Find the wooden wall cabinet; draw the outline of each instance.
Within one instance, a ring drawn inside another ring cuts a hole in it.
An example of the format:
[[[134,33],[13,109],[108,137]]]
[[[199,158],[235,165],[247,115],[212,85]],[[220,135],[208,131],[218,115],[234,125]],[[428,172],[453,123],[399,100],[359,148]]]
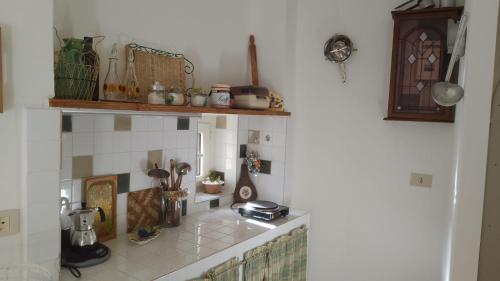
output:
[[[444,80],[450,57],[447,46],[448,20],[458,21],[462,13],[463,7],[452,7],[450,8],[441,8],[401,11],[393,11],[394,27],[389,102],[387,120],[425,121],[442,122],[454,122],[455,107],[442,107],[435,103],[431,96],[431,88],[433,84]]]

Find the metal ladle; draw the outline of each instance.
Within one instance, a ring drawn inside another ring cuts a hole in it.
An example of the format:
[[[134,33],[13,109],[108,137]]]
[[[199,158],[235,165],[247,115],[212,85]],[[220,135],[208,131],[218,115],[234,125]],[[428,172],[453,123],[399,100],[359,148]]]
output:
[[[442,106],[452,106],[456,104],[463,98],[464,94],[464,89],[460,85],[450,82],[450,80],[454,67],[459,55],[459,50],[462,45],[462,42],[464,38],[466,29],[467,15],[464,13],[462,16],[458,30],[457,37],[455,41],[453,49],[448,68],[444,82],[439,82],[434,84],[431,89],[431,93],[432,97],[436,103]]]

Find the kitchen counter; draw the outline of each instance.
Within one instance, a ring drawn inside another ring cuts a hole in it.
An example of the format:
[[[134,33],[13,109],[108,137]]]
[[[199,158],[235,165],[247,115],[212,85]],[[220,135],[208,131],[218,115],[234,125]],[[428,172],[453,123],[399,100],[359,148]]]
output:
[[[241,255],[245,251],[262,244],[301,225],[309,223],[309,216],[306,212],[290,210],[290,216],[268,223],[245,218],[239,215],[236,211],[226,207],[222,207],[205,212],[196,213],[183,217],[182,224],[178,228],[163,229],[161,235],[156,239],[145,245],[141,246],[129,242],[126,235],[121,235],[116,239],[104,243],[112,250],[112,256],[108,261],[100,265],[80,269],[82,273],[82,279],[75,279],[66,268],[61,269],[60,281],[80,280],[97,281],[122,280],[144,281],[149,280],[182,280],[198,276],[205,271],[231,257]]]

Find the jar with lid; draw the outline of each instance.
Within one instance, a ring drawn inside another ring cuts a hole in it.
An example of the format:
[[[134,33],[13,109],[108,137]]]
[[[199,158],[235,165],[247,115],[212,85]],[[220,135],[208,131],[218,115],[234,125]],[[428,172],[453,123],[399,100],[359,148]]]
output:
[[[166,98],[167,100],[167,104],[172,105],[184,105],[185,101],[185,97],[183,92],[179,88],[171,87],[168,93]]]
[[[159,81],[155,81],[149,88],[148,101],[149,104],[165,104],[165,88]]]
[[[222,84],[216,84],[212,86],[212,87],[210,95],[211,97],[210,102],[211,100],[211,105],[214,107],[222,108],[226,108],[230,107],[231,103],[230,89],[230,85]]]

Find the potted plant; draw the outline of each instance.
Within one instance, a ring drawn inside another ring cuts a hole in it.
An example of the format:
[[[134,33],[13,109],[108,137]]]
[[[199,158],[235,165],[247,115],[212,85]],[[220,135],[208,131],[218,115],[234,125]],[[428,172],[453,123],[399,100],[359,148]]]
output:
[[[222,186],[225,182],[221,179],[221,175],[217,171],[211,170],[207,176],[202,182],[203,185],[206,193],[211,194],[216,194],[221,192]]]

